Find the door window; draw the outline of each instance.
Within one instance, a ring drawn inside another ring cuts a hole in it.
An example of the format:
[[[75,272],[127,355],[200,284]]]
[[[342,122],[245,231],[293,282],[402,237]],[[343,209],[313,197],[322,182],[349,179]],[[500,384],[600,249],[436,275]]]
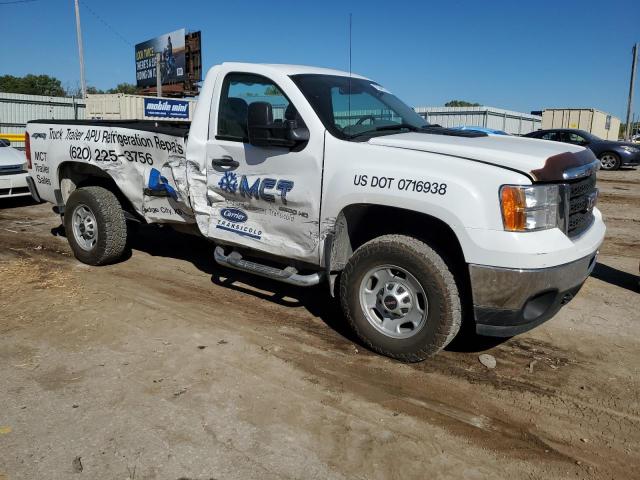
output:
[[[577,145],[586,145],[588,142],[585,138],[580,135],[577,134],[572,132],[566,132],[563,134],[565,143],[569,143]]]
[[[225,78],[222,89],[218,120],[218,135],[229,140],[248,141],[248,133],[247,122],[249,105],[255,102],[269,102],[272,106],[273,118],[275,123],[282,122],[286,119],[300,119],[293,106],[275,83],[267,78],[259,75],[240,73],[231,73]]]

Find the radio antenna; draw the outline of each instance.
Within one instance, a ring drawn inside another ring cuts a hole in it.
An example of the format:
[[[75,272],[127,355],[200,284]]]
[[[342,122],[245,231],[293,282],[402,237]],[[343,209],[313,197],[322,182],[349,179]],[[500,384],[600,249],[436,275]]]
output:
[[[350,13],[349,16],[349,73],[351,77],[352,67],[352,13]]]
[[[349,89],[348,96],[348,116],[349,114],[348,123],[351,119],[351,87],[352,65],[352,12],[349,15],[349,81],[348,85]]]

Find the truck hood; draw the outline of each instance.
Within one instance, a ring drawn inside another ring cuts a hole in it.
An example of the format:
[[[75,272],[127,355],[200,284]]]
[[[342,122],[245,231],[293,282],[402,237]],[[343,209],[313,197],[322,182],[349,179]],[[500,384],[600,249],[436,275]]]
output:
[[[543,140],[510,136],[463,137],[413,132],[371,138],[369,144],[420,151],[458,157],[489,164],[520,172],[538,181],[557,181],[563,179],[563,173],[574,168],[592,164],[597,166],[597,160],[591,151],[582,147]]]
[[[17,150],[9,146],[0,147],[0,166],[5,167],[18,165],[25,164],[26,160],[24,153]]]

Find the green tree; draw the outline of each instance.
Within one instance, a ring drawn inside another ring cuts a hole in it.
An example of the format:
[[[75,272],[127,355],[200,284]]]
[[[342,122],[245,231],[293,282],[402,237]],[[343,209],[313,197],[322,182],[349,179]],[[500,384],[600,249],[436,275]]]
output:
[[[117,93],[130,94],[135,94],[137,93],[137,89],[136,85],[131,84],[127,83],[120,83],[114,88],[109,89],[106,93],[113,94]]]
[[[106,92],[97,88],[93,86],[87,86],[86,93],[89,94],[102,94],[106,93]]]
[[[9,93],[13,93],[35,95],[58,96],[65,96],[65,91],[59,79],[46,75],[37,75],[29,74],[22,77],[18,77],[10,75],[6,75],[0,76],[0,91]]]
[[[265,88],[264,95],[267,96],[280,96],[282,95],[278,88],[274,85],[270,85]]]
[[[444,104],[445,107],[470,107],[481,106],[481,104],[477,103],[473,103],[461,100],[452,100]]]

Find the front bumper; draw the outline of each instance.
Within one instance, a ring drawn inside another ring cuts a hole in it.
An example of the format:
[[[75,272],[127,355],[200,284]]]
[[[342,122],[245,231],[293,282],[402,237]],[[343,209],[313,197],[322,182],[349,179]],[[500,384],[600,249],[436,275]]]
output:
[[[27,183],[28,173],[24,172],[23,173],[9,174],[0,176],[0,198],[9,198],[14,197],[29,196],[30,192]]]
[[[621,160],[621,166],[638,166],[640,163],[640,152],[629,152],[623,151],[620,156]]]
[[[554,316],[562,306],[569,302],[578,291],[596,265],[597,251],[587,256],[566,264],[540,269],[513,269],[470,264],[469,268],[477,333],[482,335],[504,337],[508,337],[528,331]]]

